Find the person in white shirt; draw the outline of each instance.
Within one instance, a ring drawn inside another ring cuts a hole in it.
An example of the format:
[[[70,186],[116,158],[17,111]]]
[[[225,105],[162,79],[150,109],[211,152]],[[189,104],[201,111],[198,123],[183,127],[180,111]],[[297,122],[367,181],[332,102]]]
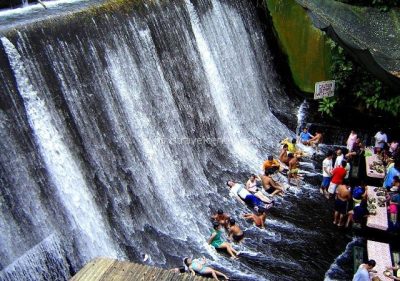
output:
[[[327,154],[326,158],[323,160],[322,167],[322,171],[323,179],[320,188],[320,193],[323,194],[329,198],[329,195],[327,191],[328,188],[331,180],[331,172],[333,168],[332,165],[332,160],[334,153],[333,151],[329,151]]]
[[[336,152],[336,158],[335,162],[334,167],[335,168],[339,166],[341,166],[342,161],[344,160],[344,156],[341,149],[337,149]]]
[[[244,186],[244,185],[237,183],[231,180],[229,180],[228,182],[227,180],[227,185],[232,193],[242,201],[243,201],[248,204],[251,208],[258,207],[264,208],[267,209],[273,206],[274,202],[275,201],[265,202],[263,201],[254,195],[249,192]]]
[[[387,143],[387,136],[384,132],[383,130],[379,130],[374,137],[375,139],[375,147],[383,148],[385,143]]]

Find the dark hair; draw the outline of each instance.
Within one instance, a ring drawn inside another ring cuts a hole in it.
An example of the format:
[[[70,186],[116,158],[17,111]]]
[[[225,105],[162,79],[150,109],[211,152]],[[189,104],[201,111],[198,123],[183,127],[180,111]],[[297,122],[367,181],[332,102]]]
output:
[[[258,207],[258,209],[256,211],[258,215],[262,215],[262,214],[266,213],[266,209],[263,207]]]
[[[187,260],[188,262],[189,257],[185,257],[183,261],[186,266],[189,266]]]
[[[264,173],[265,176],[267,176],[271,174],[270,169],[266,169]]]
[[[292,153],[288,153],[287,157],[288,155],[288,158],[293,158],[294,156],[294,154]]]
[[[235,219],[231,218],[229,221],[229,222],[231,225],[235,225],[236,222]]]
[[[283,146],[283,148],[288,148],[288,144],[285,143]]]
[[[296,143],[296,138],[292,138],[292,143]]]
[[[334,155],[334,151],[330,150],[329,150],[326,155],[328,157],[333,156]]]
[[[273,160],[273,156],[271,155],[269,155],[268,158],[268,160]]]
[[[220,223],[218,221],[214,221],[213,224],[213,228],[215,229],[220,226]]]
[[[251,174],[250,177],[256,177],[254,178],[258,177],[254,174]]]
[[[217,212],[217,214],[222,215],[223,214],[223,210],[222,209],[218,209]]]
[[[372,260],[368,260],[367,264],[372,267],[374,267],[376,264],[375,260],[371,259]]]
[[[345,168],[347,164],[347,161],[343,160],[342,159],[341,166]]]

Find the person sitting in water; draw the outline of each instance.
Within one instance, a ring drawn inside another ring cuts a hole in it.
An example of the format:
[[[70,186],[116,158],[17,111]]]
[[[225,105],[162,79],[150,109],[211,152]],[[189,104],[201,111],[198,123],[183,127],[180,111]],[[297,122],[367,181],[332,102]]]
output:
[[[261,185],[261,179],[257,176],[253,174],[252,174],[246,184],[246,190],[247,190],[258,198],[264,202],[270,202],[272,201],[259,190],[258,185],[262,186]]]
[[[261,176],[262,184],[263,187],[267,193],[271,194],[271,196],[277,195],[282,195],[284,194],[284,190],[282,186],[278,183],[273,180],[271,172],[267,170],[264,176]]]
[[[274,173],[280,169],[280,164],[277,160],[273,159],[273,157],[271,154],[263,164],[263,171],[266,172],[264,171],[268,170]]]
[[[252,208],[259,206],[263,207],[267,209],[273,206],[273,201],[269,200],[268,202],[264,201],[263,201],[245,189],[242,185],[231,180],[229,180],[228,182],[227,180],[227,185],[230,189],[230,190],[241,202],[243,201],[249,205]]]
[[[295,154],[297,150],[296,147],[296,138],[293,138],[291,141],[287,138],[285,139],[280,143],[284,145],[286,144],[288,148],[288,152],[291,153]]]
[[[323,139],[323,135],[322,135],[321,131],[318,130],[314,136],[309,140],[309,144],[314,147],[318,148],[318,145],[322,143]]]
[[[212,218],[215,221],[219,222],[224,228],[227,228],[229,223],[229,220],[230,218],[228,214],[224,213],[222,209],[219,209],[216,214],[212,215],[211,219]]]
[[[280,161],[285,164],[288,165],[289,161],[288,156],[288,145],[286,144],[284,144],[280,153],[279,158]]]
[[[311,135],[308,131],[308,128],[306,127],[304,127],[302,132],[301,132],[299,136],[300,138],[300,142],[305,145],[309,145],[310,143],[309,144],[310,140],[315,136]]]
[[[296,186],[299,187],[300,182],[300,178],[298,174],[299,170],[299,158],[294,155],[290,153],[288,156],[289,158],[289,171],[287,175],[288,175],[288,182],[289,186],[291,184],[290,179],[294,179],[296,183]]]
[[[222,236],[221,238],[222,234],[223,233],[221,229],[222,227],[219,223],[215,221],[213,224],[213,230],[208,240],[208,244],[212,245],[214,248],[219,249],[224,249],[228,252],[232,259],[236,259],[238,254],[239,253],[235,250],[234,250],[230,243],[223,241]]]
[[[244,213],[243,218],[253,221],[254,225],[260,228],[264,229],[265,227],[266,213],[265,211],[261,209],[262,210],[258,209],[256,214],[251,213],[245,214]]]
[[[257,192],[259,186],[261,186],[261,180],[257,175],[253,174],[251,174],[247,182],[246,183],[246,189],[250,192],[254,193]]]
[[[229,239],[232,240],[237,243],[240,243],[243,238],[244,238],[244,234],[237,223],[236,223],[235,219],[231,219],[229,220],[229,224],[228,231]]]
[[[213,268],[206,266],[207,261],[204,256],[202,259],[197,259],[185,258],[184,261],[185,264],[188,268],[192,275],[193,276],[197,273],[202,275],[211,274],[215,280],[219,280],[217,276],[220,276],[228,280],[230,279],[224,274],[223,273],[213,269]]]

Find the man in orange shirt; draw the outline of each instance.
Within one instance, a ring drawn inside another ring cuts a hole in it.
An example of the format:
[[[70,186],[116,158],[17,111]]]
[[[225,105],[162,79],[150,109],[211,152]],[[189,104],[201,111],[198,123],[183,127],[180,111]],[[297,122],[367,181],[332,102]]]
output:
[[[279,170],[280,166],[280,163],[276,160],[272,158],[274,157],[270,155],[267,160],[263,163],[263,168],[264,174],[267,170],[272,174]]]

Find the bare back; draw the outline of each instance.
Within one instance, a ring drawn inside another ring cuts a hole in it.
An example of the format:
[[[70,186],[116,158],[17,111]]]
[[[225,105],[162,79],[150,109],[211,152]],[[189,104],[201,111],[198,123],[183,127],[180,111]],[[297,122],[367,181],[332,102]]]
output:
[[[349,189],[348,189],[346,185],[340,184],[342,185],[339,185],[336,191],[337,197],[339,199],[343,201],[347,201],[351,198],[351,194]]]

